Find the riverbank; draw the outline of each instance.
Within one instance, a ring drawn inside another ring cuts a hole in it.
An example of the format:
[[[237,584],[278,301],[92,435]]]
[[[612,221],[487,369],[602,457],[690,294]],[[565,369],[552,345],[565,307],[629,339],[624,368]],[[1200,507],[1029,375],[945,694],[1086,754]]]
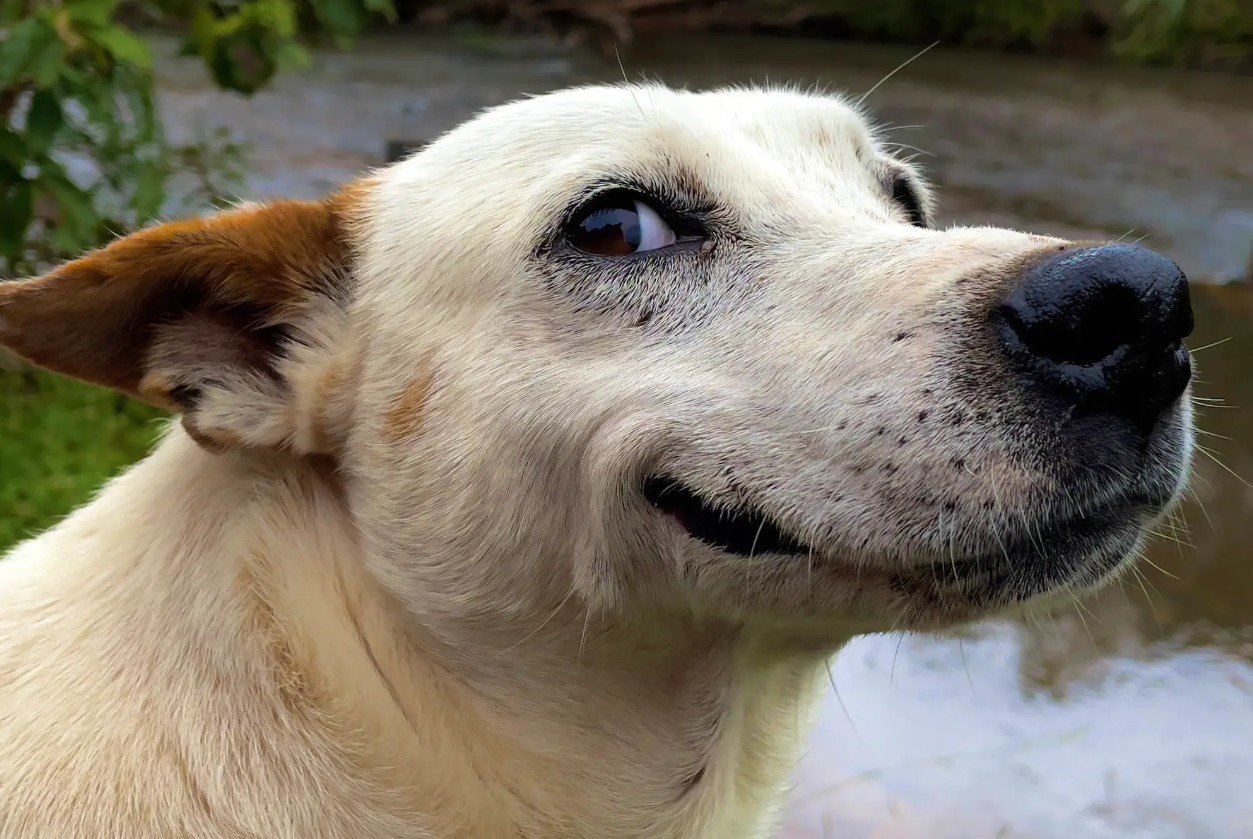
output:
[[[1253,77],[1098,65],[1082,61],[981,53],[940,47],[932,50],[876,89],[867,102],[893,141],[907,145],[939,186],[941,224],[995,224],[1084,239],[1139,239],[1171,256],[1198,282],[1235,282],[1248,277],[1253,238]],[[859,96],[914,53],[911,49],[835,41],[720,35],[655,37],[637,43],[622,65],[593,49],[473,30],[450,37],[370,36],[351,54],[321,53],[311,69],[284,76],[250,99],[216,90],[195,61],[174,59],[174,42],[159,42],[160,96],[168,132],[176,142],[189,142],[204,131],[224,129],[248,146],[249,173],[245,193],[250,197],[321,194],[384,160],[389,140],[423,143],[489,105],[571,84],[657,78],[673,85],[707,86],[751,82],[814,84]]]
[[[712,32],[763,33],[922,45],[938,41],[943,45],[1058,56],[1104,57],[1133,64],[1237,69],[1253,67],[1253,9],[1246,0],[901,0],[879,0],[873,3],[841,0],[551,0],[399,0],[401,19],[427,26],[467,20],[483,24],[590,39],[608,48],[659,36]]]

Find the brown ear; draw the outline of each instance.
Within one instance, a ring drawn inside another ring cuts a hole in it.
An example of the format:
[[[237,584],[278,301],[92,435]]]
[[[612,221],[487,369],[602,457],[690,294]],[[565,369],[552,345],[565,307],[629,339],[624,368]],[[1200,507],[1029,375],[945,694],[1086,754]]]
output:
[[[244,381],[275,394],[285,389],[275,365],[294,324],[346,296],[352,258],[348,229],[352,207],[342,194],[326,201],[285,201],[228,211],[210,218],[172,223],[135,233],[33,280],[0,283],[0,343],[39,366],[85,381],[113,388],[166,408],[185,412],[185,425],[195,432],[194,412],[208,389],[226,390]]]

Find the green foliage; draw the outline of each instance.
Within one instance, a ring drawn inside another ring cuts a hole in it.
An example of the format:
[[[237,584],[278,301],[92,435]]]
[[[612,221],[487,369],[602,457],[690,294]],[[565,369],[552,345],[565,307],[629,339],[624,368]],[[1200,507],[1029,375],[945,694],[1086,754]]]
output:
[[[5,41],[0,48],[0,149],[0,256],[9,268],[20,268],[97,244],[111,230],[140,224],[159,212],[163,195],[162,137],[154,105],[150,73],[151,57],[145,44],[110,18],[116,11],[116,0],[71,0],[65,4],[9,2],[2,9],[16,20],[3,20]]]
[[[147,452],[159,432],[158,412],[118,394],[40,372],[13,368],[0,360],[0,536],[0,555],[18,539],[49,526],[60,516],[89,496],[102,482]]]
[[[983,47],[1052,51],[1063,43],[1144,63],[1165,63],[1225,67],[1247,66],[1253,62],[1253,4],[1248,0],[960,0],[876,0],[810,0],[802,5],[792,0],[749,0],[748,5],[758,10],[765,20],[795,20],[798,7],[803,13],[800,19],[845,36],[922,43],[932,40]]]
[[[187,35],[185,52],[201,57],[220,86],[250,94],[278,72],[307,60],[301,40],[323,32],[342,45],[374,16],[391,17],[390,0],[201,0],[199,0],[0,0],[0,278],[27,272],[97,245],[170,209],[177,181],[190,182],[190,192],[204,202],[231,191],[242,177],[240,149],[228,136],[210,136],[187,148],[171,148],[162,132],[154,91],[152,57],[147,45],[122,20],[181,23]],[[119,395],[26,368],[0,352],[0,554],[22,537],[50,525],[113,474],[145,453],[157,435],[156,411]]]
[[[1181,65],[1232,66],[1249,65],[1253,52],[1253,5],[1246,0],[1129,0],[1122,8],[1117,25],[1119,36],[1114,46],[1117,54],[1139,62]]]
[[[1084,0],[948,0],[881,0],[869,3],[858,0],[814,0],[803,5],[806,20],[831,23],[836,30],[852,36],[899,41],[925,42],[938,39],[945,43],[1003,47],[1040,47],[1047,43],[1057,29],[1078,20],[1084,11]],[[800,4],[789,0],[756,0],[760,6],[788,18]]]
[[[159,23],[181,23],[187,32],[184,53],[201,56],[218,85],[244,93],[253,93],[280,71],[308,61],[302,39],[322,33],[343,45],[374,17],[392,18],[391,0],[151,0],[124,3],[119,0],[0,0],[0,266],[5,274],[22,273],[99,244],[119,232],[145,224],[168,207],[167,181],[180,155],[164,138],[155,101],[152,57],[146,43],[121,21],[144,18]]]

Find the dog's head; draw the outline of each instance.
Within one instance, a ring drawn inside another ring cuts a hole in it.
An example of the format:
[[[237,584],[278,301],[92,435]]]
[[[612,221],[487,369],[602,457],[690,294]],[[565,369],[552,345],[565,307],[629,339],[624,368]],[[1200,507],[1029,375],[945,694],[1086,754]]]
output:
[[[571,89],[494,109],[326,202],[270,204],[142,232],[37,279],[0,288],[0,340],[38,363],[181,411],[186,428],[210,449],[265,447],[336,458],[368,563],[386,587],[415,612],[474,616],[534,614],[573,594],[596,608],[673,608],[820,634],[830,627],[926,626],[1101,582],[1122,569],[1150,524],[1177,496],[1190,459],[1189,357],[1181,342],[1192,328],[1186,281],[1171,262],[1135,246],[1077,244],[995,228],[931,228],[931,194],[916,170],[895,158],[856,109],[836,98],[779,91],[674,92],[658,86]]]

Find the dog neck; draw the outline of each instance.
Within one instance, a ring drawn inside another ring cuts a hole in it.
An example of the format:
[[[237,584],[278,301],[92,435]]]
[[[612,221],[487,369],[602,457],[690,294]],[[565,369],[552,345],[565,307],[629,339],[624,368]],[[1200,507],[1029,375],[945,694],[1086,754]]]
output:
[[[591,616],[570,601],[520,633],[518,620],[499,632],[488,617],[435,624],[404,612],[370,579],[334,477],[312,465],[205,453],[175,430],[155,454],[46,538],[97,553],[82,578],[96,622],[108,620],[115,638],[130,637],[128,659],[138,676],[125,686],[130,695],[178,705],[173,755],[205,818],[232,821],[232,829],[271,835],[504,836],[752,836],[763,829],[798,751],[827,650],[789,650],[727,623],[673,615]],[[221,767],[237,764],[248,756],[247,778],[231,778]]]

